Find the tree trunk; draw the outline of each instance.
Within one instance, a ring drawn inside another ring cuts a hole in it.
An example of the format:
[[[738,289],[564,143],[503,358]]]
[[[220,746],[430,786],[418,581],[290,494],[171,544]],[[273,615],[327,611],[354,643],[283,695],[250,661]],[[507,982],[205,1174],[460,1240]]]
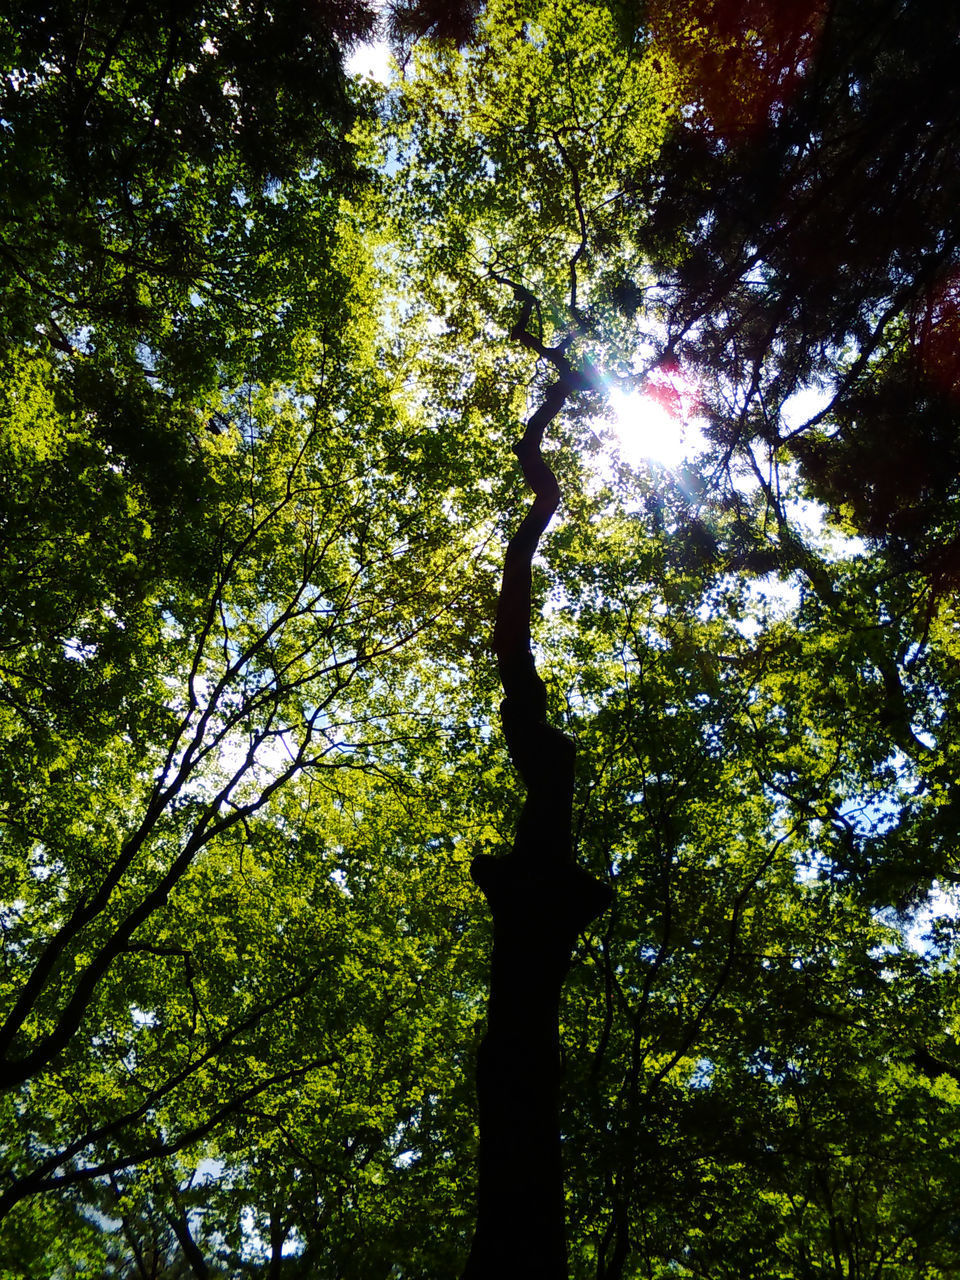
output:
[[[463,1280],[567,1280],[566,1234],[559,1106],[560,1062],[558,1021],[561,989],[578,935],[608,904],[611,891],[575,863],[571,841],[575,750],[573,742],[546,722],[546,689],[536,670],[530,643],[532,560],[541,536],[559,504],[559,487],[539,448],[543,434],[572,391],[583,385],[558,349],[539,349],[561,372],[515,448],[535,500],[507,548],[493,644],[505,694],[500,716],[511,759],[528,791],[511,853],[501,858],[477,857],[470,873],[489,901],[494,925],[488,1021],[477,1064],[480,1143],[478,1221]]]

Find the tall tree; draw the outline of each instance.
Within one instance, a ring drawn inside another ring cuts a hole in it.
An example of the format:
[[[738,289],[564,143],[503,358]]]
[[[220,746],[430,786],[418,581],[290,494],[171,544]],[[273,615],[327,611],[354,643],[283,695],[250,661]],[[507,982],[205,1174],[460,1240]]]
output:
[[[26,11],[5,24],[8,228],[4,349],[4,1009],[13,1038],[4,1106],[5,1258],[13,1274],[457,1276],[469,1247],[475,1141],[469,1091],[485,1006],[484,954],[493,942],[494,988],[480,1070],[480,1219],[467,1269],[591,1276],[946,1275],[956,1269],[957,1032],[954,868],[957,649],[951,596],[955,35],[931,6],[531,3],[444,14],[437,5],[396,6],[403,38],[434,29],[389,90],[344,94],[337,47],[367,19],[347,6],[187,6],[150,20],[136,7]],[[605,452],[611,387],[700,411],[704,453],[675,471],[618,465]],[[616,891],[592,928],[564,912],[541,908],[563,879]],[[382,105],[380,192],[364,189],[354,147],[377,135],[363,111]],[[493,579],[502,542],[510,545],[495,628]],[[493,906],[493,932],[466,874],[471,863]],[[505,701],[497,735],[493,628]],[[520,468],[504,463],[526,421]]]
[[[347,97],[339,45],[364,29],[364,10],[197,6],[161,18],[129,5],[84,12],[68,6],[4,17],[9,71],[4,81],[6,198],[15,205],[6,233],[3,429],[3,1030],[5,1255],[26,1274],[116,1261],[115,1221],[141,1269],[160,1257],[137,1232],[151,1228],[145,1186],[164,1189],[158,1219],[185,1266],[202,1265],[187,1185],[216,1131],[224,1167],[237,1149],[224,1134],[260,1111],[272,1131],[299,1090],[344,1106],[342,1169],[363,1169],[410,1117],[405,1100],[381,1111],[369,1102],[363,1043],[384,1035],[383,1079],[402,1078],[408,1050],[390,1038],[394,1001],[417,1007],[422,960],[399,966],[397,984],[350,1028],[351,965],[387,966],[376,927],[348,953],[343,863],[359,839],[335,841],[341,807],[375,805],[352,780],[362,772],[397,786],[404,752],[435,735],[418,718],[414,673],[391,660],[417,634],[453,635],[473,596],[471,541],[452,539],[440,506],[452,474],[415,466],[425,432],[411,405],[393,405],[362,307],[371,255],[358,233],[360,189],[348,131],[362,112]],[[329,834],[295,841],[288,833],[310,804]],[[288,1209],[272,1216],[280,1254]],[[216,1250],[244,1243],[234,1222]],[[323,985],[344,993],[321,1010]]]
[[[526,481],[536,497],[507,548],[493,640],[504,697],[500,710],[503,733],[527,793],[512,848],[504,859],[479,855],[470,872],[488,900],[494,922],[488,1021],[477,1064],[480,1136],[478,1223],[465,1276],[567,1275],[564,1183],[561,1160],[559,1010],[561,988],[578,937],[609,902],[609,889],[576,863],[573,842],[574,742],[547,722],[547,691],[531,653],[532,562],[541,537],[560,503],[559,486],[540,449],[544,434],[571,394],[590,385],[589,379],[571,367],[561,348],[545,348],[527,328],[533,311],[534,297],[521,288],[522,311],[511,335],[553,365],[557,375],[515,447]]]
[[[876,537],[882,513],[870,499],[894,405],[944,402],[950,286],[923,304],[927,266],[952,271],[953,74],[926,85],[925,53],[935,41],[946,67],[956,46],[931,10],[913,27],[906,8],[732,6],[615,8],[632,49],[626,74],[614,55],[585,69],[585,49],[606,51],[600,6],[492,6],[478,48],[419,67],[406,89],[414,140],[409,195],[420,213],[427,294],[461,344],[481,313],[511,327],[491,288],[504,274],[536,292],[544,324],[575,356],[640,383],[651,366],[698,385],[713,452],[666,519],[663,498],[646,500],[654,531],[697,576],[679,597],[661,560],[651,603],[675,616],[669,652],[703,703],[689,705],[686,732],[722,744],[732,767],[730,800],[750,840],[729,831],[725,857],[702,828],[676,828],[696,772],[705,783],[713,771],[669,728],[678,705],[655,700],[641,674],[646,746],[661,782],[641,788],[659,846],[647,924],[654,934],[647,972],[609,936],[595,958],[604,974],[606,1017],[594,1026],[602,1052],[582,1087],[596,1088],[619,1017],[633,1022],[625,1072],[614,1092],[620,1125],[601,1107],[590,1115],[601,1132],[620,1131],[660,1168],[667,1159],[661,1105],[678,1071],[706,1094],[721,1087],[721,1046],[685,1067],[696,1044],[705,1045],[750,950],[748,924],[764,902],[774,934],[793,936],[791,895],[828,913],[845,896],[859,923],[834,945],[856,959],[861,980],[846,997],[814,983],[843,1026],[857,1027],[841,1007],[871,989],[887,1040],[847,1042],[847,1055],[868,1075],[887,1062],[919,1062],[916,1037],[949,1035],[950,1021],[906,1028],[869,974],[894,970],[873,953],[902,954],[903,982],[918,963],[871,912],[900,908],[950,879],[950,767],[940,749],[951,739],[942,665],[953,646],[923,575],[934,564],[900,540],[881,543],[882,562],[836,540],[855,531]],[[836,1269],[924,1263],[920,1220],[901,1202],[910,1247],[893,1244],[879,1186],[869,1245],[855,1247],[848,1184],[830,1186],[820,1154],[811,1180],[794,1164],[790,1173],[830,1224],[824,1237],[804,1213],[800,1252],[784,1251],[802,1274],[823,1247]],[[606,1174],[606,1204],[580,1262],[609,1277],[632,1273],[653,1194],[638,1157],[619,1149]],[[637,150],[636,73],[647,103],[675,120],[660,149]],[[619,642],[624,661],[656,670],[649,612]],[[693,1265],[690,1219],[681,1217],[674,1236],[643,1244],[681,1269]],[[884,124],[901,94],[915,107],[904,168]],[[582,620],[599,571],[585,585],[580,566],[555,596]],[[811,493],[834,504],[834,541],[802,523]],[[800,589],[796,639],[776,621],[778,581]],[[866,177],[903,212],[874,236],[876,206],[862,197]],[[617,743],[634,739],[639,723],[634,678],[627,680],[630,731],[620,712],[607,721]],[[796,393],[828,383],[831,393],[796,427]],[[730,1266],[735,1274],[760,1264],[770,1221]],[[744,1040],[739,1050],[782,1092],[782,1070]],[[752,629],[745,635],[699,624],[720,608]],[[801,1055],[800,1088],[809,1089],[821,1053],[813,1040]],[[899,528],[935,528],[896,498]],[[645,1022],[663,986],[668,1025]],[[686,947],[694,964],[685,993],[675,965]],[[923,474],[936,454],[950,477],[949,450],[923,448]],[[731,706],[721,714],[721,672],[733,681]],[[913,1095],[931,1106],[925,1080],[914,1076]],[[570,639],[580,664],[596,650]],[[936,988],[937,957],[921,980]],[[759,946],[752,964],[777,967]],[[586,703],[604,699],[599,676]],[[703,859],[720,859],[711,883]],[[818,960],[792,962],[816,974]],[[737,801],[739,787],[762,802]],[[839,238],[848,211],[854,232]]]

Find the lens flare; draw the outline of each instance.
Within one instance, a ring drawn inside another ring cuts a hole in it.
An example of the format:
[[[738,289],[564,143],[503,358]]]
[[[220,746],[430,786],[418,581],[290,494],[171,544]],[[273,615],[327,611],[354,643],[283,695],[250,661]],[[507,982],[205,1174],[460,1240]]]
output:
[[[696,385],[676,366],[656,368],[649,376],[641,389],[631,392],[613,391],[609,398],[614,417],[613,428],[618,439],[623,460],[634,465],[643,462],[654,462],[667,469],[675,468],[701,451],[706,443],[696,413],[699,397]]]

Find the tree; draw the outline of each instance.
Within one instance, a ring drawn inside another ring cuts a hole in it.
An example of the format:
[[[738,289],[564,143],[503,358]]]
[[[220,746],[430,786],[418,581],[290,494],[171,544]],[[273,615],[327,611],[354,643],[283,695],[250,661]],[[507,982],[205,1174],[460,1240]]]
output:
[[[202,1265],[179,1153],[208,1151],[215,1130],[228,1165],[227,1121],[262,1110],[271,1135],[298,1089],[345,1105],[343,1168],[361,1167],[397,1127],[332,1083],[398,1015],[391,1002],[418,1005],[419,972],[390,958],[398,980],[359,1018],[349,947],[341,863],[358,836],[333,838],[365,793],[351,778],[363,774],[396,788],[407,743],[434,737],[405,684],[416,675],[391,659],[417,633],[449,634],[473,595],[470,553],[438,516],[448,473],[423,478],[409,460],[423,431],[410,411],[392,409],[358,302],[370,267],[344,196],[359,189],[346,132],[359,113],[347,100],[335,37],[350,38],[363,12],[307,16],[311,31],[288,47],[292,14],[198,9],[154,24],[134,8],[82,15],[71,7],[9,19],[10,65],[3,115],[15,144],[4,154],[18,215],[11,220],[4,396],[4,1007],[5,1099],[5,1255],[24,1272],[127,1265],[114,1240],[118,1222],[137,1266],[159,1265],[158,1222],[186,1267]],[[385,1078],[421,1056],[400,1045],[384,1055]],[[326,834],[293,840],[305,805]],[[382,506],[386,494],[411,494],[411,475],[422,484],[413,507]],[[378,957],[382,938],[371,921],[360,930]],[[237,1245],[236,1223],[218,1236],[218,1252]],[[316,993],[343,988],[328,1007]],[[360,1099],[370,1082],[354,1067]]]
[[[478,1054],[477,1077],[480,1134],[478,1223],[465,1275],[566,1275],[567,1268],[559,1103],[559,1005],[561,989],[577,938],[608,905],[609,889],[580,866],[574,858],[572,816],[576,755],[574,741],[546,722],[547,692],[531,653],[532,564],[538,543],[561,500],[556,478],[541,454],[543,434],[572,392],[590,383],[571,368],[561,348],[545,349],[527,329],[534,305],[533,296],[519,289],[524,305],[512,335],[553,364],[558,375],[514,448],[535,500],[507,547],[493,640],[504,695],[499,714],[510,754],[527,792],[511,851],[504,859],[478,855],[470,872],[489,902],[494,924],[487,1030]]]
[[[450,44],[422,45],[382,101],[380,186],[362,184],[377,130],[340,94],[331,42],[282,38],[307,11],[193,9],[154,32],[132,9],[53,41],[60,79],[18,52],[2,115],[14,125],[15,192],[32,192],[11,260],[5,394],[5,607],[6,985],[24,1081],[6,1095],[7,1253],[12,1274],[457,1276],[467,1249],[474,1138],[469,1098],[491,932],[466,867],[489,889],[534,853],[538,828],[573,878],[573,857],[615,892],[596,925],[544,941],[494,913],[495,969],[511,949],[550,974],[528,1079],[549,1081],[539,1122],[552,1171],[520,1208],[542,1198],[554,1273],[563,1274],[563,1207],[574,1276],[942,1275],[956,1269],[956,926],[949,894],[955,828],[952,441],[954,37],[938,14],[891,5],[608,5],[565,2],[490,6]],[[697,387],[708,445],[677,474],[597,463],[607,389],[644,388],[653,368],[662,387]],[[61,134],[28,122],[63,119],[78,49],[97,97],[102,147],[49,157]],[[481,1222],[470,1267],[500,1250],[500,1274],[541,1264],[502,1252],[510,1206],[495,1202],[488,1125],[481,1133]],[[498,693],[488,652],[498,545],[512,538],[497,627],[507,746],[528,793],[525,806],[493,726]],[[120,165],[152,102],[163,106],[136,180]],[[523,478],[508,458],[525,420],[534,509],[516,530]],[[329,36],[361,29],[359,14],[311,9]],[[516,1096],[486,1081],[480,1104],[516,1120]],[[796,392],[821,384],[829,392],[798,422]],[[881,223],[862,190],[885,192],[897,216]],[[185,263],[156,249],[172,216]],[[483,1064],[497,1074],[497,994]],[[426,6],[397,22],[408,34],[432,26]],[[536,551],[553,503],[554,474],[564,513]],[[294,97],[271,95],[278,53]],[[565,1206],[557,1194],[557,1145],[567,1153]],[[566,1105],[554,1121],[557,1043]]]
[[[885,1062],[918,1062],[914,1037],[949,1035],[952,1020],[908,1028],[884,1005],[894,965],[878,962],[877,948],[900,950],[870,912],[905,905],[953,877],[950,855],[930,857],[950,823],[945,758],[927,740],[948,741],[940,660],[929,647],[940,597],[921,578],[939,558],[913,556],[920,583],[906,571],[906,541],[882,542],[873,560],[798,529],[797,498],[811,494],[830,498],[839,531],[877,536],[886,506],[914,531],[930,526],[898,497],[872,502],[896,405],[942,406],[951,319],[948,285],[917,307],[938,272],[952,273],[952,74],[928,84],[922,56],[934,34],[895,6],[869,16],[842,6],[783,15],[761,4],[740,13],[718,4],[692,26],[684,6],[644,9],[639,29],[622,9],[619,17],[648,66],[693,99],[656,155],[637,155],[599,130],[641,119],[614,59],[581,81],[579,59],[596,46],[601,7],[506,7],[489,18],[488,45],[455,63],[446,57],[418,70],[406,93],[414,123],[411,200],[439,228],[425,255],[426,287],[460,344],[474,321],[462,298],[484,298],[486,316],[503,316],[488,291],[504,273],[535,291],[548,341],[611,372],[610,352],[646,350],[646,366],[699,374],[725,494],[689,477],[671,527],[651,497],[647,509],[700,580],[692,598],[668,594],[663,563],[655,571],[671,614],[688,606],[670,657],[686,671],[707,634],[692,619],[722,604],[738,622],[748,601],[727,575],[801,580],[800,641],[762,615],[752,658],[743,652],[743,636],[715,633],[697,662],[701,707],[677,700],[727,755],[735,811],[753,841],[728,831],[721,892],[678,895],[674,877],[713,844],[707,832],[677,832],[691,768],[675,770],[678,741],[663,728],[678,706],[664,703],[649,750],[662,782],[644,796],[659,843],[649,972],[607,942],[603,951],[607,1012],[596,1029],[601,1080],[617,1012],[634,1024],[613,1123],[603,1107],[590,1113],[594,1132],[649,1133],[643,1156],[665,1160],[658,1107],[673,1072],[719,1090],[717,1047],[690,1070],[688,1054],[721,1017],[722,997],[745,962],[745,923],[762,891],[775,937],[793,936],[786,894],[828,910],[835,894],[859,912],[860,932],[835,944],[859,955],[860,982],[847,997],[822,996],[852,1035],[857,1022],[838,1009],[871,989],[890,1039],[844,1046],[867,1073]],[[802,1274],[821,1250],[835,1268],[942,1265],[924,1253],[924,1217],[901,1202],[891,1211],[881,1179],[871,1225],[819,1168],[790,1212],[803,1220],[800,1247],[772,1244],[772,1216],[730,1264],[731,1274],[751,1273],[776,1247]],[[581,1257],[601,1275],[630,1275],[652,1192],[635,1157],[617,1148],[606,1178],[606,1205],[588,1210],[587,1221],[604,1222]],[[644,1022],[680,947],[700,961],[666,998],[689,1006],[669,1031]],[[798,390],[829,378],[832,394],[800,430],[777,425]],[[884,194],[891,164],[900,170],[883,236],[874,236],[870,202],[857,198],[867,174]],[[902,136],[911,161],[888,149],[889,105],[902,97],[917,108]],[[643,1248],[699,1271],[688,1219],[676,1245],[661,1237]],[[551,598],[579,602],[600,590],[596,563],[587,587],[575,571]],[[642,669],[651,662],[641,629],[611,646]],[[951,477],[950,454],[931,443],[907,474],[932,476],[934,455]],[[783,1097],[781,1054],[758,1046],[753,1071],[768,1071]],[[752,821],[736,778],[740,756],[762,798]],[[809,1089],[818,1055],[798,1048],[785,1060]],[[638,730],[631,677],[628,736],[621,713],[608,719],[620,749]],[[902,332],[914,333],[909,389],[900,381]],[[739,686],[729,712],[719,716],[723,670]],[[855,215],[853,235],[837,239],[838,199]],[[936,1109],[921,1078],[904,1105]],[[829,1224],[819,1242],[804,1204],[816,1204]],[[937,26],[942,66],[952,65],[956,44]],[[581,639],[569,642],[580,663],[599,652]],[[702,1271],[728,1265],[729,1238]],[[809,259],[835,252],[839,277]],[[940,956],[920,969],[936,989]],[[587,705],[602,697],[603,678],[594,683]],[[895,1110],[871,1121],[883,1133]],[[902,1079],[884,1088],[904,1099]],[[753,963],[775,963],[758,947]]]

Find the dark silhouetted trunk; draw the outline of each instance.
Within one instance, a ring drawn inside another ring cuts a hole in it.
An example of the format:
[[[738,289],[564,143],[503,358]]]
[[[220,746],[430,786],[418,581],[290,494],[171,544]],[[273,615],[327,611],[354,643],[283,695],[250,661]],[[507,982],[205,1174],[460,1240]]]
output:
[[[539,452],[543,434],[571,393],[587,383],[571,369],[560,349],[533,348],[552,362],[561,376],[550,388],[515,449],[535,500],[507,548],[493,644],[505,695],[500,718],[510,754],[527,792],[512,851],[502,858],[477,857],[470,871],[490,904],[494,925],[488,1021],[477,1064],[480,1142],[478,1221],[463,1280],[567,1280],[566,1239],[559,1108],[560,1066],[558,1020],[561,989],[578,935],[608,904],[610,891],[574,862],[572,823],[575,750],[572,740],[546,722],[546,689],[536,670],[530,640],[532,559],[541,536],[560,503],[557,480]],[[529,309],[513,335],[535,345],[523,328]]]

